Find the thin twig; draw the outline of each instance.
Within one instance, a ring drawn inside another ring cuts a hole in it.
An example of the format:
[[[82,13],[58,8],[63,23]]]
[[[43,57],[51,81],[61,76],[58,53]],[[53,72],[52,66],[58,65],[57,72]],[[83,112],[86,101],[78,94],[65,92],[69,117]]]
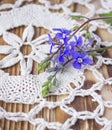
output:
[[[89,19],[76,29],[72,34],[72,36],[78,32],[82,27],[92,21],[99,20],[108,19],[112,19],[112,17],[97,17],[99,18],[95,18]]]

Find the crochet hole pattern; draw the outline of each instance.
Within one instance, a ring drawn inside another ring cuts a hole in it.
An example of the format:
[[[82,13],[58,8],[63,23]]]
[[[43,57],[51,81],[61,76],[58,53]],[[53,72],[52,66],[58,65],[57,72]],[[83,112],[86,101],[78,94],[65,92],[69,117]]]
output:
[[[80,10],[70,9],[72,4],[76,4],[78,9],[84,5],[85,9],[90,11],[84,12],[85,16],[92,17],[99,14],[100,12],[111,11],[111,3],[108,1],[100,0],[100,7],[96,9],[93,1],[89,0],[82,1],[82,0],[76,1],[78,0],[53,1],[41,0],[37,2],[30,0],[18,0],[14,2],[7,5],[2,3],[0,7],[0,34],[3,40],[0,40],[0,46],[2,55],[0,59],[0,100],[7,102],[5,107],[5,103],[1,103],[0,110],[0,115],[1,121],[0,126],[2,129],[6,129],[6,126],[3,127],[3,118],[12,121],[26,121],[30,123],[35,129],[39,130],[43,130],[48,128],[49,130],[54,129],[59,130],[82,129],[82,130],[93,126],[97,130],[111,130],[112,124],[112,120],[109,115],[111,112],[112,106],[111,95],[112,77],[111,72],[112,60],[111,49],[107,50],[104,55],[98,56],[96,57],[94,65],[88,67],[81,71],[75,69],[71,67],[69,67],[68,71],[63,74],[59,73],[57,76],[59,80],[59,86],[52,88],[52,89],[48,97],[43,98],[41,94],[42,88],[42,84],[47,78],[49,74],[45,72],[38,73],[37,69],[39,64],[47,55],[49,51],[48,38],[47,33],[52,33],[52,27],[64,27],[70,29],[75,25],[73,24],[79,25],[80,24],[77,20],[73,20],[68,16],[71,14],[81,14]],[[102,21],[96,21],[91,23],[89,30],[94,36],[96,39],[96,43],[102,45],[107,46],[112,45],[112,40],[110,36],[106,39],[103,37],[102,30],[105,35],[111,35],[112,31],[110,25],[108,25]],[[35,47],[30,50],[32,51],[27,53],[27,46],[25,51],[24,43],[29,43]],[[8,103],[15,103],[16,107],[15,111]],[[24,53],[20,51],[22,46],[26,56],[24,58]],[[21,107],[20,103],[27,104],[22,106]],[[101,31],[97,32],[100,27]],[[23,125],[21,128],[25,129]],[[2,11],[6,9],[8,11]],[[3,59],[7,57],[7,59]],[[26,110],[24,109],[26,106]]]

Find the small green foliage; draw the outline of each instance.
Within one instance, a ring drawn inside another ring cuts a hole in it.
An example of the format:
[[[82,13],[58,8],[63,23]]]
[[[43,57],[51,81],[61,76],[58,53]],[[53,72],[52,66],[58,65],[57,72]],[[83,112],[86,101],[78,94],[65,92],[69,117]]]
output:
[[[47,86],[43,87],[42,88],[42,96],[45,97],[49,92],[49,87]]]
[[[77,25],[76,24],[73,28],[73,30],[75,30],[80,26]]]
[[[46,59],[41,62],[38,66],[38,71],[43,71],[47,68],[49,68],[50,64],[49,58],[51,57],[47,57]]]
[[[49,62],[41,63],[40,63],[38,67],[38,71],[43,71],[50,66],[50,62],[48,61]]]
[[[50,61],[46,62],[46,63],[44,67],[47,68],[50,66]]]
[[[96,50],[98,51],[102,49],[100,46],[96,46],[95,49]]]
[[[71,19],[75,20],[74,19],[76,20],[82,18],[90,19],[86,17],[81,15],[71,15]]]
[[[39,64],[38,67],[38,71],[41,71],[42,69],[42,64]]]
[[[45,82],[44,83],[42,86],[42,95],[43,97],[47,95],[49,92],[52,86],[52,84],[49,80]]]
[[[50,60],[51,56],[48,56],[48,57],[44,59],[41,63],[44,63]]]
[[[47,72],[51,73],[49,72],[53,72],[57,69],[54,67],[50,67],[52,68],[48,68]]]
[[[111,12],[105,13],[100,14],[100,17],[112,17],[112,11],[109,11]],[[112,19],[105,19],[104,21],[108,24],[110,24],[112,27]]]
[[[89,33],[88,31],[85,35],[85,37],[86,39],[90,39],[91,37],[90,31]]]
[[[57,82],[57,80],[55,76],[54,75],[50,75],[47,79],[46,83],[45,81],[44,84],[42,86],[42,96],[45,97],[49,92],[52,87],[52,86],[56,86]]]
[[[61,73],[63,73],[65,69],[63,66],[61,69]]]
[[[87,25],[86,25],[79,31],[83,31],[87,29]]]
[[[47,81],[51,81],[53,78],[53,76],[51,74],[47,79],[49,80]]]
[[[95,51],[92,51],[88,52],[88,55],[91,55],[93,57],[97,55],[97,52]]]
[[[57,82],[56,76],[53,80],[53,86],[56,86]]]

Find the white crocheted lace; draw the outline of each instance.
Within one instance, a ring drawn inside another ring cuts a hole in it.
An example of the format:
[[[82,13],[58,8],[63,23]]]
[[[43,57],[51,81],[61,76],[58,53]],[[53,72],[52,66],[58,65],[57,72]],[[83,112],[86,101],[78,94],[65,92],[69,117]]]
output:
[[[112,130],[112,120],[109,120],[105,117],[103,117],[105,107],[112,108],[112,101],[105,101],[99,93],[97,93],[97,89],[99,91],[106,85],[112,85],[112,77],[106,79],[98,69],[103,65],[112,65],[112,58],[106,58],[102,56],[97,56],[97,61],[95,65],[85,67],[83,70],[77,70],[71,67],[63,73],[57,73],[58,82],[58,86],[52,88],[49,95],[66,95],[59,101],[48,101],[47,98],[43,98],[41,94],[42,89],[42,85],[49,75],[46,71],[37,75],[30,74],[32,70],[34,61],[40,63],[47,55],[49,51],[49,46],[47,43],[48,38],[46,33],[36,38],[33,38],[35,33],[34,28],[42,27],[52,33],[52,28],[57,27],[63,27],[69,29],[73,28],[74,24],[79,25],[77,21],[70,19],[69,15],[73,15],[82,14],[79,12],[74,12],[69,8],[72,3],[77,3],[85,7],[89,11],[84,16],[92,17],[101,13],[112,11],[112,4],[111,0],[100,0],[101,6],[100,8],[96,8],[94,1],[90,0],[66,0],[59,4],[52,5],[49,0],[38,0],[42,5],[32,4],[33,0],[17,0],[14,4],[10,3],[0,5],[0,35],[7,44],[6,45],[0,44],[0,54],[5,54],[6,56],[2,59],[0,61],[0,99],[6,102],[21,103],[29,104],[38,103],[38,105],[31,109],[28,113],[22,112],[8,112],[0,106],[0,119],[5,118],[9,120],[18,121],[27,121],[34,125],[38,125],[37,130],[44,130],[46,127],[50,129],[63,130],[72,130],[71,126],[75,124],[78,119],[84,120],[87,119],[93,119],[99,124],[103,126],[102,130]],[[49,122],[42,118],[34,118],[42,109],[46,108],[53,109],[58,107],[70,116],[64,123],[56,122]],[[91,112],[89,111],[77,111],[73,108],[67,105],[71,103],[78,95],[82,97],[87,96],[91,96],[93,100],[91,101],[99,103],[96,109]],[[94,21],[90,23],[92,24],[89,30],[96,40],[98,44],[108,46],[112,45],[112,42],[102,41],[98,36],[93,33],[97,28],[105,28],[108,32],[112,33],[112,27],[102,21]],[[85,73],[86,69],[92,72],[97,81],[88,89],[83,89],[84,81],[86,80]],[[20,68],[21,76],[14,76],[7,73],[2,70],[5,68],[10,67],[16,64],[16,63],[20,63]],[[10,28],[11,29],[17,28],[24,25],[25,27],[22,37],[20,37],[15,34],[10,32]],[[21,51],[21,47],[24,45],[30,45],[32,50],[29,55],[24,55]],[[71,82],[76,86],[75,88],[70,85]],[[29,3],[26,6],[24,3],[26,1]],[[52,9],[56,11],[55,13],[49,10]],[[60,13],[58,12],[61,8],[62,12]],[[4,11],[4,9],[8,9],[8,11]],[[81,33],[85,33],[84,31]]]

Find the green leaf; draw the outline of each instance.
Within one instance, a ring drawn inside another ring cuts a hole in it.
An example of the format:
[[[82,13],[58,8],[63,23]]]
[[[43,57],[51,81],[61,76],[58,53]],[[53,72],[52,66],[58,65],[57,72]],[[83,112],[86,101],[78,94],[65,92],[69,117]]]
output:
[[[52,86],[52,82],[49,82],[48,86],[48,90],[50,90]]]
[[[49,89],[47,88],[43,88],[42,91],[42,96],[44,97],[49,93]]]
[[[87,26],[87,25],[83,27],[80,31],[86,30]]]
[[[52,83],[49,81],[48,81],[44,82],[44,84],[42,86],[42,95],[43,97],[47,95],[49,92],[52,86]]]
[[[38,71],[43,71],[43,64],[40,63],[38,66]]]
[[[44,59],[41,63],[44,63],[49,61],[51,57],[52,56],[48,56],[48,57]]]
[[[47,87],[49,83],[48,81],[47,81],[43,83],[42,88]]]
[[[87,53],[93,57],[97,55],[97,52],[95,51],[91,51]]]
[[[43,67],[44,65],[44,69],[48,68],[50,66],[50,62],[49,61],[45,63],[44,63]]]
[[[85,38],[90,39],[91,37],[90,31],[89,33],[88,31],[85,35]]]
[[[38,66],[38,71],[43,71],[50,66],[50,61],[44,63],[40,63]]]
[[[64,67],[62,68],[61,69],[61,73],[63,73],[65,69]]]
[[[51,74],[47,79],[50,81],[54,78],[53,77]]]
[[[100,17],[112,17],[112,11],[111,11],[107,13],[104,13],[100,14]],[[108,24],[112,25],[112,19],[105,19],[104,21]]]
[[[56,76],[53,80],[53,86],[56,86],[57,82]]]
[[[38,71],[44,71],[45,67],[44,68],[44,64],[40,64],[38,67]]]
[[[86,17],[81,15],[71,15],[71,18],[74,19],[72,20],[77,19],[83,18],[90,19]]]
[[[55,71],[56,68],[54,67],[50,67],[52,68],[48,68],[47,72],[51,72]]]
[[[96,46],[95,49],[96,50],[98,50],[103,49],[99,46]]]
[[[75,30],[80,26],[77,25],[76,24],[73,28],[73,30]]]

